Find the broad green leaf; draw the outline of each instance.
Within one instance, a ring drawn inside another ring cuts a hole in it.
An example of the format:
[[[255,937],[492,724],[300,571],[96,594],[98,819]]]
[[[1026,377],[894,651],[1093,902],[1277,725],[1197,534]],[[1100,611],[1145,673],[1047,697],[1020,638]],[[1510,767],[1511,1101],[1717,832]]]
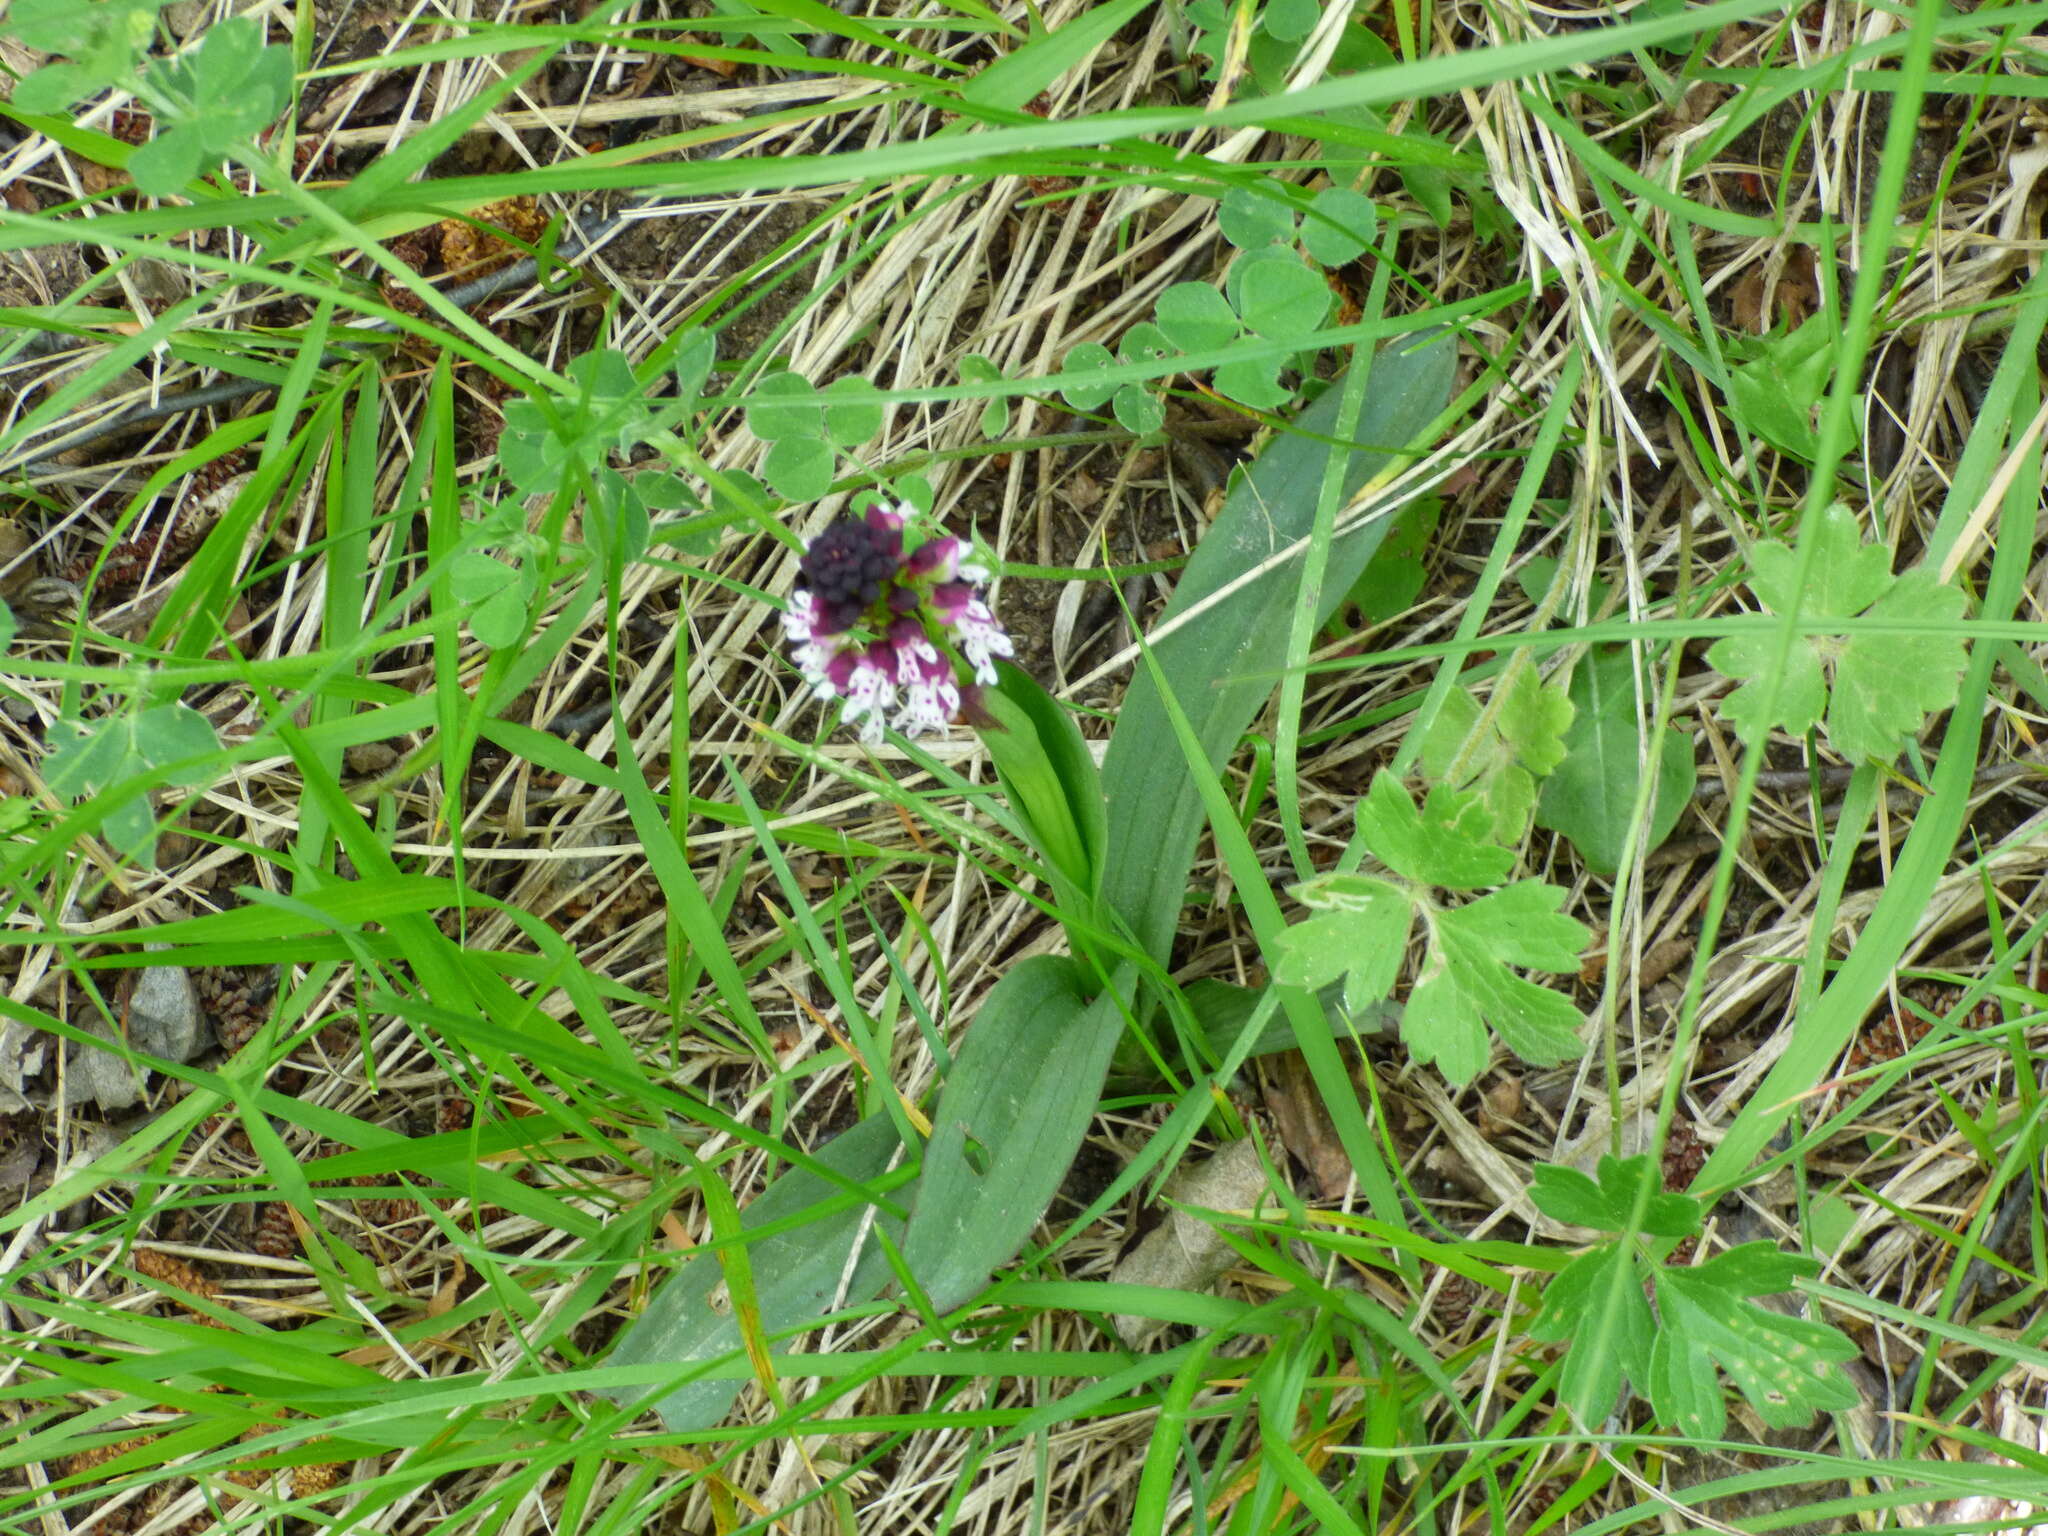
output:
[[[1269,0],[1260,24],[1272,37],[1283,42],[1296,43],[1307,37],[1321,18],[1322,11],[1321,0]]]
[[[1728,397],[1738,422],[1778,447],[1810,462],[1819,449],[1814,417],[1832,382],[1839,336],[1826,314],[1816,314],[1789,336],[1771,338],[1756,345],[1759,356],[1730,370]]]
[[[690,331],[687,336],[675,349],[670,366],[675,382],[675,399],[687,408],[702,397],[717,357],[717,337],[714,331],[698,328]]]
[[[1103,897],[1146,951],[1163,960],[1170,948],[1204,814],[1199,794],[1180,754],[1162,748],[1172,729],[1148,670],[1133,677],[1102,765],[1110,828]],[[1202,741],[1212,772],[1219,769],[1275,686],[1269,668],[1285,648],[1300,566],[1293,559],[1247,583],[1153,645],[1159,667]],[[1237,485],[1183,573],[1160,625],[1176,619],[1311,531],[1329,445],[1308,434],[1330,432],[1343,392],[1332,389],[1300,416],[1296,430],[1273,441]],[[1374,445],[1408,445],[1431,423],[1448,398],[1455,362],[1453,344],[1441,337],[1421,345],[1397,342],[1373,360],[1372,385],[1356,435]],[[1381,519],[1335,541],[1314,611],[1321,624],[1384,536]],[[1351,451],[1344,468],[1343,494],[1352,495],[1393,462],[1394,456],[1378,447]]]
[[[205,152],[198,138],[185,129],[173,128],[158,133],[129,156],[126,169],[139,190],[152,197],[167,197],[181,194],[200,173]]]
[[[1066,958],[1039,954],[1017,964],[981,1001],[932,1115],[933,1133],[924,1153],[919,1192],[903,1242],[903,1259],[937,1311],[948,1313],[971,1300],[995,1269],[1016,1254],[1065,1177],[1092,1117],[1123,1018],[1113,987],[1090,998],[1080,966]]]
[[[762,1332],[771,1339],[816,1326],[838,1306],[857,1306],[876,1297],[893,1274],[867,1220],[872,1210],[808,1169],[786,1171],[741,1213],[742,1235],[780,1227],[772,1236],[747,1238]],[[705,1364],[745,1358],[740,1325],[730,1306],[713,1302],[725,1276],[714,1252],[699,1252],[660,1285],[643,1311],[628,1326],[605,1362],[612,1366],[673,1365],[677,1385],[653,1392],[641,1386],[611,1389],[605,1394],[622,1405],[654,1397],[652,1405],[672,1432],[709,1430],[726,1415],[745,1382],[740,1378],[686,1380]],[[815,1152],[816,1160],[858,1184],[869,1185],[883,1176],[900,1145],[893,1122],[882,1115],[865,1120]],[[901,1237],[902,1222],[885,1209],[873,1224],[893,1238]],[[891,1202],[907,1202],[914,1189],[909,1185],[892,1191]]]
[[[1541,786],[1536,813],[1537,822],[1568,837],[1590,869],[1607,877],[1616,873],[1643,775],[1644,737],[1638,706],[1634,668],[1627,647],[1596,646],[1578,661],[1568,689],[1575,712],[1563,736],[1564,759]],[[1658,731],[1648,837],[1639,852],[1647,854],[1667,839],[1691,797],[1697,774],[1690,737],[1677,729]]]
[[[821,440],[791,437],[774,441],[762,462],[762,472],[771,487],[789,502],[810,502],[822,497],[830,490],[834,463],[832,451]]]
[[[18,623],[11,609],[4,600],[0,600],[0,652],[4,652],[13,642],[18,632]]]
[[[1441,516],[1442,499],[1428,496],[1401,510],[1379,549],[1346,595],[1346,603],[1357,610],[1368,626],[1389,622],[1411,608],[1425,580],[1424,558]]]
[[[1112,402],[1113,413],[1121,426],[1136,436],[1146,436],[1161,429],[1165,419],[1164,404],[1141,384],[1128,383],[1118,387]]]
[[[138,757],[151,768],[164,768],[181,761],[189,766],[167,776],[169,782],[180,784],[209,783],[217,776],[218,765],[204,760],[219,750],[219,742],[211,721],[180,701],[144,709],[135,721],[135,742]]]
[[[1099,888],[1107,831],[1100,777],[1092,754],[1073,719],[1029,675],[1008,662],[999,662],[997,686],[984,692],[983,705],[999,724],[981,734],[1010,804],[1027,825],[1033,844],[1090,904]]]
[[[1273,360],[1245,360],[1226,363],[1215,370],[1212,381],[1218,393],[1260,411],[1276,411],[1288,402],[1294,393],[1279,382],[1280,363]]]

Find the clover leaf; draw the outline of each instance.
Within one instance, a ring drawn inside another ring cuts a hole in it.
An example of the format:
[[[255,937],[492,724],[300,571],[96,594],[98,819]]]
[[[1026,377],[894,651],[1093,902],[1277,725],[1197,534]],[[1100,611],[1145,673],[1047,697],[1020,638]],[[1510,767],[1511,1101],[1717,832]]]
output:
[[[1158,328],[1171,342],[1185,352],[1205,352],[1219,350],[1235,342],[1242,329],[1238,318],[1223,295],[1207,283],[1186,282],[1173,285],[1161,293],[1154,307]]]
[[[220,747],[211,722],[180,701],[132,711],[125,709],[90,720],[61,715],[48,730],[50,749],[43,766],[45,782],[54,793],[73,801],[93,799],[98,793],[145,774],[160,773],[166,783],[190,785],[211,781],[219,769],[212,757]],[[134,798],[107,814],[102,824],[106,838],[120,853],[147,864],[153,855],[156,833],[155,815],[147,796]],[[163,771],[182,763],[174,773]]]
[[[140,190],[155,197],[179,194],[205,167],[249,146],[284,110],[290,99],[293,71],[288,49],[264,46],[262,26],[247,17],[235,17],[210,27],[199,47],[170,59],[153,59],[145,65],[136,93],[151,105],[159,127],[155,136],[130,156],[126,168]]]
[[[1008,398],[996,396],[985,402],[979,421],[980,430],[985,437],[1000,438],[1009,428],[1011,413]],[[991,384],[1003,382],[1003,371],[987,357],[977,354],[968,354],[960,360],[960,375],[963,383],[972,384],[984,383]]]
[[[1295,237],[1296,217],[1287,193],[1278,183],[1268,178],[1260,181],[1257,188],[1232,188],[1222,196],[1218,213],[1218,226],[1225,239],[1243,251],[1256,251],[1272,245],[1290,245]]]
[[[1778,665],[1780,640],[1773,627],[1720,640],[1707,652],[1710,664],[1730,678],[1745,679],[1721,708],[1746,742],[1756,745],[1777,727],[1801,734],[1825,718],[1826,735],[1834,750],[1852,762],[1893,759],[1904,735],[1918,731],[1926,713],[1952,705],[1965,656],[1961,635],[1931,627],[1954,624],[1966,609],[1963,594],[1922,566],[1893,577],[1888,553],[1880,546],[1863,544],[1854,515],[1838,504],[1825,509],[1809,536],[1818,541],[1802,586],[1797,553],[1780,540],[1761,541],[1751,551],[1752,587],[1767,611],[1782,614],[1795,608],[1808,622],[1838,621],[1847,634],[1793,636],[1774,708],[1766,714],[1764,677]],[[1869,623],[1872,632],[1858,632],[1851,620]]]
[[[1369,198],[1351,189],[1333,186],[1322,189],[1314,196],[1302,224],[1301,242],[1312,258],[1325,267],[1341,266],[1356,259],[1369,245],[1377,229],[1377,207]]]
[[[88,5],[75,0],[16,0],[1,31],[40,53],[62,56],[64,62],[49,64],[23,78],[15,87],[12,100],[16,110],[41,115],[59,113],[81,99],[109,86],[126,84],[155,31],[155,12],[171,0],[108,0]]]

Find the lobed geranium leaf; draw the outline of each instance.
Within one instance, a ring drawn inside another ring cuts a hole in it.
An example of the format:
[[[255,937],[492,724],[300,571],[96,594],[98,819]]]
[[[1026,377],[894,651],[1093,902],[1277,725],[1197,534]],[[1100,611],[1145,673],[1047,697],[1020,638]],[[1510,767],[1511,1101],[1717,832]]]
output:
[[[1283,984],[1318,990],[1346,978],[1345,1005],[1354,1015],[1390,993],[1399,973],[1416,907],[1410,895],[1389,882],[1356,874],[1324,877],[1295,888],[1294,894],[1313,909],[1313,916],[1290,925],[1283,933],[1273,967],[1274,978]]]
[[[1709,649],[1708,662],[1725,675],[1744,680],[1723,703],[1722,712],[1749,743],[1762,742],[1774,728],[1803,734],[1824,718],[1833,749],[1855,762],[1894,757],[1902,736],[1917,730],[1927,713],[1950,705],[1966,655],[1961,635],[1930,628],[1885,632],[1876,626],[1938,626],[1957,622],[1967,606],[1963,594],[1922,568],[1893,577],[1888,553],[1880,546],[1862,543],[1855,516],[1838,503],[1822,512],[1808,536],[1815,540],[1805,588],[1800,587],[1798,555],[1782,541],[1761,541],[1751,551],[1752,586],[1767,609],[1782,614],[1795,606],[1803,619],[1820,623],[1839,621],[1847,634],[1793,636],[1773,707],[1766,713],[1764,680],[1779,664],[1780,638],[1770,631],[1726,637]],[[1850,622],[1859,618],[1872,622],[1871,632],[1858,632]]]
[[[1853,1341],[1828,1325],[1764,1308],[1747,1299],[1753,1293],[1740,1261],[1724,1269],[1670,1267],[1656,1270],[1656,1292],[1664,1329],[1684,1340],[1682,1354],[1662,1381],[1647,1382],[1659,1415],[1691,1435],[1717,1438],[1725,1425],[1725,1407],[1718,1392],[1709,1398],[1675,1379],[1683,1366],[1710,1375],[1709,1361],[1717,1363],[1769,1427],[1794,1428],[1810,1423],[1814,1413],[1855,1407],[1860,1396],[1839,1365],[1859,1353]],[[1766,1243],[1743,1246],[1763,1250],[1803,1275],[1818,1272],[1814,1262],[1779,1254]],[[1659,1384],[1670,1394],[1665,1402],[1656,1397]],[[1720,1257],[1734,1258],[1742,1248]]]

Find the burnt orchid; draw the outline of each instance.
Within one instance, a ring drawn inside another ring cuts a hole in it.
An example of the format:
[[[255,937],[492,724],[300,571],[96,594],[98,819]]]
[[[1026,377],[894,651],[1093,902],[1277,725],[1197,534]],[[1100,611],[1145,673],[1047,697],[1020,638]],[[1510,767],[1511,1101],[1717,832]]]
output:
[[[888,726],[907,736],[941,732],[964,709],[973,712],[977,691],[996,682],[995,660],[1012,656],[1012,644],[980,593],[990,573],[970,560],[966,541],[950,536],[927,538],[908,548],[905,533],[911,508],[870,508],[862,518],[840,518],[810,542],[799,566],[805,585],[797,589],[782,619],[798,668],[818,698],[844,700],[844,721],[858,724],[863,741],[877,743]],[[963,683],[959,672],[963,663],[970,681]]]

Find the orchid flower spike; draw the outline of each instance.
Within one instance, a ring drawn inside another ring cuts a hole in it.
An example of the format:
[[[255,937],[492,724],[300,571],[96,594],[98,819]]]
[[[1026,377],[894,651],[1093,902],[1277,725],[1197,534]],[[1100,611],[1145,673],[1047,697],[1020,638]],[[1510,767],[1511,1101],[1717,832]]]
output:
[[[995,659],[1013,655],[1012,643],[981,595],[991,573],[970,561],[966,541],[950,536],[929,537],[906,549],[905,529],[914,509],[902,504],[894,511],[871,507],[862,518],[840,518],[810,542],[799,566],[805,585],[797,589],[781,622],[793,646],[793,659],[817,698],[844,700],[843,720],[859,724],[862,740],[875,744],[890,726],[906,736],[943,732],[963,707],[971,712],[977,689],[996,683]]]

